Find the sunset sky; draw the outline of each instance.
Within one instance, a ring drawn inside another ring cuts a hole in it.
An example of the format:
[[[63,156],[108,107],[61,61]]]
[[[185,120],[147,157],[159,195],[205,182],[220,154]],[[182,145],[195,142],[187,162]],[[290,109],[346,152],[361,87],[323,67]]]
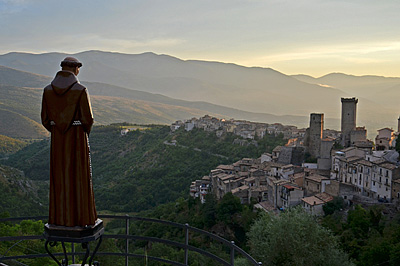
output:
[[[183,59],[194,59],[234,63],[246,66],[270,67],[286,74],[307,74],[317,77],[333,72],[340,72],[356,75],[400,76],[400,1],[396,0],[217,0],[115,0],[111,1],[101,0],[62,1],[38,0],[0,0],[0,55],[13,51],[38,53],[51,52],[61,52],[74,53],[89,50],[100,50],[134,54],[148,52],[171,55]]]

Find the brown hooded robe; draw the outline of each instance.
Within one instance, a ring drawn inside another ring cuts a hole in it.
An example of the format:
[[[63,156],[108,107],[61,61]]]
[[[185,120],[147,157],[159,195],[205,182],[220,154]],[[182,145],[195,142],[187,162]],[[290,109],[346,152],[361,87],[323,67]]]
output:
[[[88,93],[86,88],[80,84],[74,73],[67,71],[59,71],[51,84],[44,88],[42,103],[41,117],[43,126],[51,133],[50,174],[50,191],[49,224],[64,226],[77,226],[94,225],[97,218],[95,206],[92,181],[88,138],[93,122],[93,118]]]

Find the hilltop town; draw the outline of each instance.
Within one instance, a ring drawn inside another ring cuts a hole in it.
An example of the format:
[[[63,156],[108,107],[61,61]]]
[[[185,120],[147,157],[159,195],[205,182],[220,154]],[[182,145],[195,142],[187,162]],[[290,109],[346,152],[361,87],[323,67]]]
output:
[[[374,142],[367,139],[367,129],[356,125],[358,98],[342,98],[341,131],[324,129],[324,113],[310,113],[310,124],[308,129],[299,129],[294,126],[287,126],[280,124],[269,124],[252,122],[240,120],[228,120],[215,118],[207,115],[199,119],[195,118],[185,121],[177,121],[171,125],[172,133],[182,126],[187,132],[197,128],[214,133],[219,137],[229,132],[239,136],[234,142],[239,145],[257,145],[256,139],[263,138],[266,134],[283,135],[287,141],[286,146],[278,146],[271,153],[264,153],[258,158],[244,158],[230,165],[220,165],[206,176],[193,182],[190,187],[190,195],[205,202],[205,196],[209,193],[213,193],[218,200],[230,192],[241,199],[242,203],[256,203],[257,207],[269,211],[299,205],[312,214],[319,215],[323,214],[323,205],[331,201],[336,197],[342,198],[346,204],[361,203],[375,204],[382,203],[398,203],[400,198],[400,173],[398,157],[398,152],[394,149],[396,140],[400,130],[400,118],[398,131],[388,128],[383,128],[379,130]]]

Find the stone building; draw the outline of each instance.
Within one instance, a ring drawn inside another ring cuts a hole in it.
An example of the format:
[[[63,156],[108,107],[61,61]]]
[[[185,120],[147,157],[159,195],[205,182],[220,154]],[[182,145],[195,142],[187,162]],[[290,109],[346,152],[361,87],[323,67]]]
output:
[[[342,107],[341,126],[342,137],[341,138],[341,145],[344,147],[350,147],[351,145],[351,132],[356,129],[356,115],[358,99],[354,98],[341,98]]]
[[[308,151],[311,155],[312,157],[317,158],[320,156],[321,144],[321,140],[323,136],[324,118],[324,114],[311,113],[310,116],[310,124],[308,132],[307,141]]]
[[[393,130],[389,128],[385,128],[378,130],[378,134],[375,139],[375,145],[376,145],[375,149],[378,150],[388,150],[393,146],[393,142],[395,139],[395,137],[394,130]]]

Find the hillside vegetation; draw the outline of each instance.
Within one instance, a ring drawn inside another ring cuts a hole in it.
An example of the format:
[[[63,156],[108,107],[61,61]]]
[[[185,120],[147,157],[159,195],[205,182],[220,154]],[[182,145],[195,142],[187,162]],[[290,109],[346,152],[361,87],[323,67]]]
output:
[[[28,216],[39,215],[45,213],[46,208],[40,200],[39,193],[42,193],[34,182],[25,177],[23,173],[16,169],[2,165],[0,165],[0,216],[5,214],[12,215],[15,217],[22,216]]]
[[[41,124],[27,117],[15,112],[2,109],[0,109],[0,134],[3,135],[14,138],[31,139],[41,139],[49,135],[48,133]]]
[[[2,135],[0,135],[0,156],[3,155],[14,153],[27,145],[27,142],[15,139]]]
[[[259,157],[263,152],[270,151],[277,145],[282,145],[284,141],[282,136],[275,137],[269,135],[258,141],[259,145],[240,146],[232,143],[237,136],[229,134],[222,138],[218,139],[215,134],[199,130],[187,132],[182,129],[172,135],[168,126],[151,126],[146,130],[135,130],[130,132],[125,136],[120,135],[121,125],[112,125],[108,126],[95,126],[91,134],[90,139],[96,204],[99,210],[107,210],[117,212],[135,212],[149,209],[159,204],[169,202],[188,195],[189,186],[192,181],[208,174],[210,170],[221,164],[232,163],[244,157]],[[44,187],[49,176],[49,141],[45,140],[31,144],[10,157],[4,163],[24,171],[25,175],[30,179],[42,182]],[[173,139],[177,140],[177,146],[168,145]]]

